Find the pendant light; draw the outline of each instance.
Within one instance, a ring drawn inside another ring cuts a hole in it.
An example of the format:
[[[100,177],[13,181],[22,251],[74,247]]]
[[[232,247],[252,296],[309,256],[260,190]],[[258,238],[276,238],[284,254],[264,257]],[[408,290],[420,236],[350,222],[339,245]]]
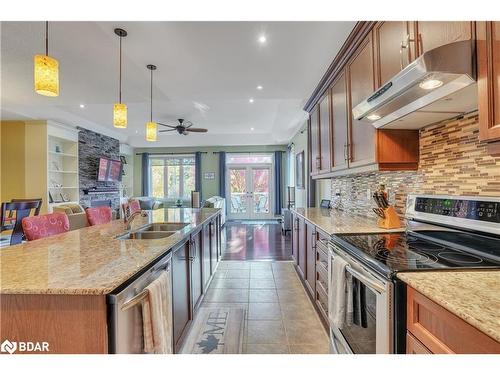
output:
[[[126,104],[122,103],[122,38],[127,36],[127,32],[125,30],[118,28],[114,29],[115,34],[119,36],[119,102],[114,104],[113,113],[113,121],[114,127],[119,128],[127,128],[127,108]]]
[[[36,93],[46,96],[55,97],[59,95],[59,65],[57,60],[48,55],[48,21],[45,22],[45,55],[34,55],[34,89]]]
[[[149,64],[147,67],[150,71],[150,121],[146,123],[146,139],[147,141],[151,141],[153,142],[157,140],[157,125],[153,120],[153,115],[152,117],[153,109],[153,72],[157,67],[154,65]]]

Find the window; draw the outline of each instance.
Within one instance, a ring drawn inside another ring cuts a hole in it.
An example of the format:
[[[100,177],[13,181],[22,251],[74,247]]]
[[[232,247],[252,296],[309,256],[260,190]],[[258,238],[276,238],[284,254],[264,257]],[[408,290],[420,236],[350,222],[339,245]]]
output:
[[[266,154],[244,153],[239,153],[237,154],[228,154],[226,162],[228,164],[271,164],[273,161],[273,154]]]
[[[195,189],[195,159],[194,155],[185,156],[183,155],[168,155],[170,156],[150,157],[151,179],[151,194],[156,197],[161,197],[173,200],[181,199],[185,200],[190,198],[191,191]]]

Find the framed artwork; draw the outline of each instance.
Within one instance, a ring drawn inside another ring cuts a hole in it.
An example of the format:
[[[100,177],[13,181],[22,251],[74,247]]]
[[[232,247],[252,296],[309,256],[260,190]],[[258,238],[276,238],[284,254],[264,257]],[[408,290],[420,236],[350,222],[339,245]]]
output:
[[[215,172],[205,172],[204,175],[204,179],[207,180],[214,180],[215,178]]]
[[[302,151],[296,155],[296,169],[295,173],[296,177],[296,181],[295,183],[296,187],[300,189],[304,189],[305,187],[305,180],[304,151]]]
[[[53,203],[54,202],[51,192],[49,191],[48,195],[49,193],[49,203]]]
[[[127,164],[127,161],[125,156],[124,155],[120,155],[120,160],[122,164]]]
[[[60,193],[60,195],[63,203],[64,202],[69,202],[70,200],[69,196],[67,195],[69,194],[64,193]]]

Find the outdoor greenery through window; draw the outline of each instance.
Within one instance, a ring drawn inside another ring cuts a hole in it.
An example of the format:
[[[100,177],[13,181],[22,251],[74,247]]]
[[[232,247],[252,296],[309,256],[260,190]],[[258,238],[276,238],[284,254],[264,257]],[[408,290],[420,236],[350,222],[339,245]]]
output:
[[[191,191],[195,189],[195,159],[194,155],[169,155],[167,156],[156,156],[150,158],[151,178],[151,194],[156,197],[165,198],[174,200],[181,199],[185,200],[190,198]]]

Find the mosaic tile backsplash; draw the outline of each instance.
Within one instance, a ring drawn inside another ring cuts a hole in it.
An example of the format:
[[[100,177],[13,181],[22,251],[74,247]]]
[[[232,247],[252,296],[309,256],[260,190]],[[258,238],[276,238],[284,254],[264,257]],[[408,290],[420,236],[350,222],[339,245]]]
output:
[[[400,172],[375,172],[335,178],[331,178],[331,189],[332,201],[339,200],[339,209],[356,211],[356,213],[374,216],[371,210],[375,205],[372,199],[368,197],[368,188],[372,194],[381,182],[385,184],[389,194],[389,202],[393,204],[400,215],[404,215],[406,197],[408,193],[466,195],[477,195],[500,196],[500,156],[494,157],[488,154],[485,143],[479,142],[478,113],[474,112],[458,120],[450,120],[421,129],[420,134],[420,158],[418,171]],[[335,196],[340,190],[340,197]]]

